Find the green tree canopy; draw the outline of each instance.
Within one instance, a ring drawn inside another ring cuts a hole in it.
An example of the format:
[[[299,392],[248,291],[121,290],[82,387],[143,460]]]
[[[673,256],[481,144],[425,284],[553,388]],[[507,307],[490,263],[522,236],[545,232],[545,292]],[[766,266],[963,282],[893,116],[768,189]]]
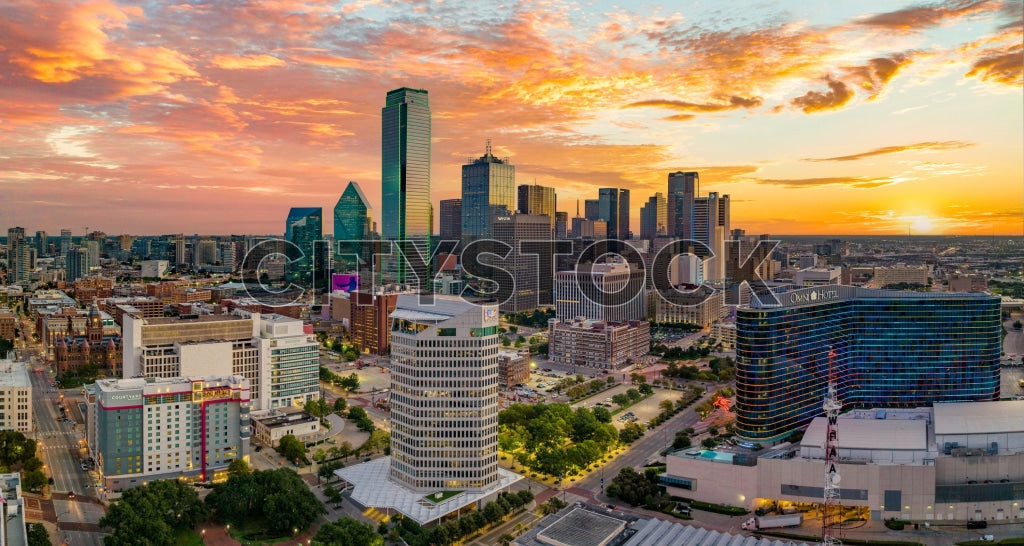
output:
[[[236,524],[254,520],[261,521],[269,531],[281,536],[287,536],[295,529],[304,530],[326,511],[322,504],[298,475],[291,468],[279,468],[274,470],[254,472],[246,475],[229,477],[228,481],[215,487],[206,498],[206,503],[219,521]]]
[[[159,480],[125,491],[117,502],[111,505],[107,513],[99,522],[100,526],[112,528],[114,533],[104,538],[104,544],[112,546],[142,545],[147,546],[165,545],[170,546],[176,543],[175,534],[177,530],[191,529],[206,519],[208,512],[194,488],[178,480]]]
[[[321,526],[318,532],[312,540],[310,544],[326,546],[342,545],[351,546],[384,546],[384,539],[371,525],[359,521],[349,516],[343,516],[335,522],[328,522]]]
[[[281,438],[276,449],[284,458],[290,461],[296,461],[305,460],[305,455],[306,449],[304,444],[293,435],[289,434]]]

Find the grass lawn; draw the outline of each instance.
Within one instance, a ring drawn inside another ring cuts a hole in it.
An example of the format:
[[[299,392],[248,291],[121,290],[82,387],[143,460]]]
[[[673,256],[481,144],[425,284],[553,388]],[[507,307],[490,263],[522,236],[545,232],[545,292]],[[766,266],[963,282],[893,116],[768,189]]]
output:
[[[444,490],[426,496],[425,499],[430,502],[436,504],[443,502],[463,492],[464,491],[458,490]],[[436,495],[440,492],[441,496],[439,499]]]
[[[179,529],[175,535],[175,544],[179,546],[203,546],[203,542],[201,534],[191,529]]]

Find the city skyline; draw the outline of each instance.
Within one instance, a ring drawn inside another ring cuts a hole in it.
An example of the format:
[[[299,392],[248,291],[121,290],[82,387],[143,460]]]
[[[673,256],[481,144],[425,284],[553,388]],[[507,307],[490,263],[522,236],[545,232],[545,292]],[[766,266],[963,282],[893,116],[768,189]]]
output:
[[[276,233],[288,207],[332,208],[350,179],[361,184],[373,209],[381,210],[380,100],[387,90],[406,87],[429,90],[432,105],[431,204],[461,196],[458,170],[492,138],[497,156],[508,157],[517,169],[516,183],[557,187],[561,210],[574,215],[577,200],[596,199],[601,186],[631,190],[630,229],[639,234],[639,209],[655,192],[664,192],[668,172],[698,171],[703,194],[731,195],[733,224],[754,234],[1020,234],[1022,226],[1022,134],[1021,5],[1014,2],[976,1],[926,5],[880,2],[804,7],[794,4],[730,4],[726,9],[689,4],[625,9],[607,4],[518,4],[506,10],[474,10],[475,3],[454,2],[401,10],[378,2],[309,6],[285,3],[244,10],[225,5],[124,6],[109,1],[53,7],[27,1],[0,8],[0,80],[4,119],[0,121],[0,184],[7,190],[0,216],[29,230],[86,232],[83,226],[112,233]]]

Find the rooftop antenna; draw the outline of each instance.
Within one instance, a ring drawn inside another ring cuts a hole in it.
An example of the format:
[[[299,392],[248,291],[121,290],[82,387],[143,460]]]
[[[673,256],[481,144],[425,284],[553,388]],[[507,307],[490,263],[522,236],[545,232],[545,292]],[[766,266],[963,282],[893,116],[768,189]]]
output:
[[[576,202],[576,216],[577,218],[580,217],[579,210],[579,199],[577,199]]]
[[[491,157],[492,153],[491,139],[487,138],[489,139],[486,139],[486,155]]]
[[[823,494],[822,519],[822,546],[841,546],[842,543],[838,535],[840,523],[842,518],[839,503],[840,496],[839,485],[841,479],[837,467],[839,460],[837,449],[838,445],[838,417],[842,407],[842,402],[838,399],[837,386],[837,371],[835,367],[835,361],[837,354],[834,348],[830,348],[828,355],[828,378],[827,391],[822,408],[825,413],[827,421],[825,445],[825,470]]]

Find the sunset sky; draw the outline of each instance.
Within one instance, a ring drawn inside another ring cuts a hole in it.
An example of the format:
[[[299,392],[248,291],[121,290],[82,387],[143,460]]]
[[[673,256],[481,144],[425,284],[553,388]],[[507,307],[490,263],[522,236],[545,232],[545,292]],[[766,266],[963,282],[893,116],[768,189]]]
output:
[[[633,232],[639,232],[639,208],[654,191],[665,192],[667,172],[699,170],[702,190],[731,194],[733,227],[774,235],[907,233],[1021,234],[1024,179],[1024,100],[1022,72],[1022,4],[1019,0],[904,3],[895,1],[815,2],[625,2],[540,0],[516,2],[416,1],[143,2],[8,0],[0,4],[0,225],[57,233],[60,228],[139,234],[283,233],[289,206],[323,206],[326,232],[332,231],[332,208],[349,180],[358,181],[379,213],[381,110],[387,90],[404,86],[429,90],[433,118],[432,194],[437,222],[439,200],[461,196],[461,164],[483,153],[486,139],[516,166],[517,181],[557,187],[559,209],[574,215],[576,199],[596,198],[599,186],[631,189]]]

